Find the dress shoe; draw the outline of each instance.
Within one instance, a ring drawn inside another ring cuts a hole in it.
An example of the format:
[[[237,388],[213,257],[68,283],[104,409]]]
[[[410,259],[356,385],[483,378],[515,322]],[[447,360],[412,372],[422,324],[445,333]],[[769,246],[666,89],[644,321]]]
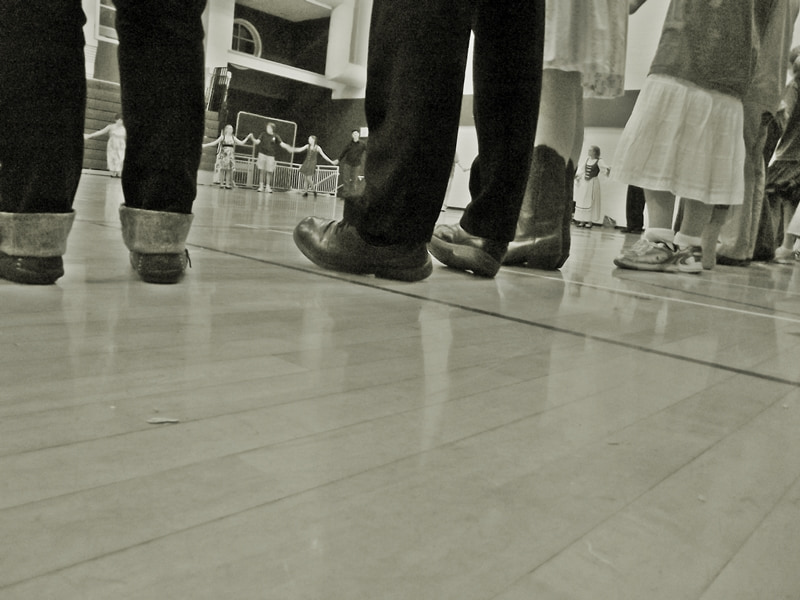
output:
[[[187,266],[191,267],[191,261],[188,252],[185,248],[183,253],[170,253],[148,254],[132,251],[129,256],[131,265],[143,281],[148,283],[171,284],[179,282],[183,277]]]
[[[494,277],[498,271],[508,246],[508,242],[499,242],[472,235],[462,229],[458,223],[453,225],[438,225],[435,229],[429,245],[430,253],[441,262],[452,268],[471,271],[477,275],[488,277]]]
[[[28,257],[10,256],[0,251],[0,279],[4,279],[18,283],[40,285],[51,285],[59,278],[64,275],[63,262],[62,257]]]
[[[335,271],[366,275],[371,274],[377,277],[405,281],[416,281],[424,279],[432,273],[432,265],[425,243],[380,246],[372,245],[363,239],[353,225],[346,221],[327,220],[316,217],[307,217],[296,226],[293,236],[296,245],[307,258],[321,267]]]

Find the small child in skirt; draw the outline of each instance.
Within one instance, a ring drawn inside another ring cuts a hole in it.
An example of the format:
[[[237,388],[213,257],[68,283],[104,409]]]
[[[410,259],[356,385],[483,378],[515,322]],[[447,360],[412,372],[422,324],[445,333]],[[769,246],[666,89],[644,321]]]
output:
[[[233,189],[234,185],[233,180],[233,174],[235,170],[235,145],[245,145],[252,136],[250,134],[243,140],[238,139],[234,134],[233,125],[226,125],[218,138],[202,145],[203,148],[214,146],[216,145],[218,149],[215,169],[219,169],[220,175],[220,187],[224,189]]]
[[[615,179],[644,188],[649,222],[641,240],[613,261],[618,267],[636,270],[701,273],[702,240],[705,229],[725,219],[727,206],[743,203],[744,193],[743,97],[755,67],[759,41],[771,8],[756,0],[671,0],[655,58],[619,143],[615,160]],[[685,210],[679,231],[674,233],[672,226],[676,195],[684,201]]]
[[[600,223],[602,219],[602,211],[601,188],[599,177],[601,173],[609,176],[611,168],[602,161],[600,156],[601,152],[599,146],[589,146],[589,155],[582,170],[577,172],[576,179],[578,181],[574,217],[577,226],[591,229],[594,223]]]

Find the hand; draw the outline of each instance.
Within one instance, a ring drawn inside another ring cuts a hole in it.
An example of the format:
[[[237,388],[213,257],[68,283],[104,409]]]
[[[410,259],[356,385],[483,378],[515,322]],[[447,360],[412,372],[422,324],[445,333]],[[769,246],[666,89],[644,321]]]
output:
[[[338,166],[339,165],[339,161],[340,160],[336,159],[332,161],[332,163],[334,166]]]

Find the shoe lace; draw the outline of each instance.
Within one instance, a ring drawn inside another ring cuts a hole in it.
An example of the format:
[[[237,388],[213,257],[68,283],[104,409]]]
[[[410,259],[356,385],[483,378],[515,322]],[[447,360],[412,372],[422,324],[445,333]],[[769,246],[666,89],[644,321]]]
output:
[[[644,255],[654,247],[656,247],[657,244],[650,241],[644,238],[640,238],[630,249],[629,252],[638,256]]]

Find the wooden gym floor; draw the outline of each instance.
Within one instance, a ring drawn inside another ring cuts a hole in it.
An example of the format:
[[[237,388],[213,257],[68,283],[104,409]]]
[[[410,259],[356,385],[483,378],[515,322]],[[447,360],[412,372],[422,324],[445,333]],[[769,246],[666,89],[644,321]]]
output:
[[[153,286],[135,279],[121,241],[117,209],[122,200],[119,180],[89,174],[82,179],[63,277],[55,287],[27,287],[0,281],[0,597],[4,600],[210,599],[552,600],[771,600],[800,598],[800,281],[796,267],[757,263],[747,268],[721,267],[698,276],[619,272],[611,259],[636,237],[604,229],[573,229],[573,255],[560,273],[506,267],[491,281],[436,266],[429,280],[411,284],[324,272],[307,261],[292,244],[291,229],[303,215],[342,212],[332,199],[201,187],[189,243],[193,266],[179,286]]]

